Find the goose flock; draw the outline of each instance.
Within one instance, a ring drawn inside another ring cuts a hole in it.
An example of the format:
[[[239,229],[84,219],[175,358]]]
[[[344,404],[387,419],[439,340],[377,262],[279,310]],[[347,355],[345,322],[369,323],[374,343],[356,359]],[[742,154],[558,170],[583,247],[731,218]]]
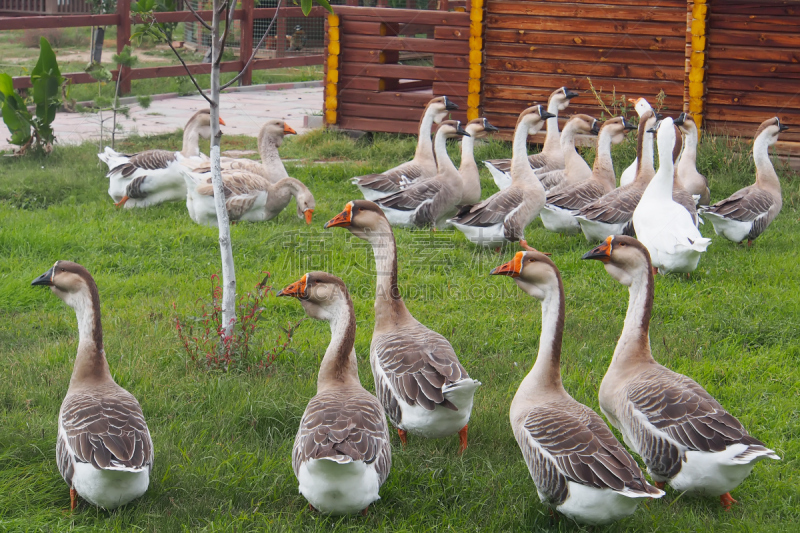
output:
[[[639,120],[638,128],[619,116],[602,122],[583,113],[570,118],[560,133],[558,117],[577,93],[562,87],[553,92],[547,106],[536,105],[521,112],[513,135],[511,159],[485,161],[499,190],[483,201],[473,142],[498,130],[483,117],[463,124],[446,116],[457,107],[445,97],[433,98],[424,111],[414,159],[383,173],[351,178],[366,200],[351,200],[323,228],[343,228],[372,246],[376,266],[375,319],[369,357],[375,396],[361,385],[354,345],[357,320],[347,286],[337,275],[311,271],[276,294],[297,299],[309,317],[330,323],[331,340],[319,367],[316,395],[307,403],[293,447],[291,462],[301,493],[317,512],[336,515],[363,513],[376,501],[393,465],[389,422],[405,447],[410,436],[429,439],[459,436],[459,454],[466,450],[475,394],[481,383],[471,377],[447,338],[418,321],[400,296],[395,227],[454,227],[479,247],[518,243],[525,249],[487,274],[511,277],[522,291],[542,302],[542,322],[538,354],[510,404],[510,424],[542,504],[583,524],[606,524],[633,514],[641,501],[663,497],[666,483],[679,492],[717,497],[727,510],[735,501],[731,495],[760,460],[781,458],[755,437],[698,383],[655,362],[650,348],[649,327],[654,301],[654,274],[693,271],[711,241],[699,234],[700,215],[711,221],[717,234],[738,243],[756,239],[781,211],[781,188],[767,151],[786,128],[777,117],[765,120],[756,133],[753,149],[757,172],[754,184],[711,206],[707,179],[696,169],[698,130],[691,116],[661,117],[643,98],[633,101]],[[154,460],[153,442],[137,398],[114,382],[105,354],[97,285],[87,269],[74,262],[58,261],[31,284],[48,287],[77,313],[79,344],[72,377],[58,416],[57,463],[75,508],[78,496],[99,507],[113,509],[145,494]],[[548,230],[601,242],[582,258],[600,261],[612,278],[629,288],[629,302],[622,331],[597,395],[603,416],[623,436],[621,444],[598,413],[573,399],[563,385],[560,369],[567,297],[557,262],[528,245],[524,231],[538,215]],[[201,111],[188,120],[181,152],[153,150],[127,156],[107,148],[99,157],[108,164],[109,193],[117,207],[132,208],[185,199],[190,217],[199,224],[216,225],[209,161],[198,149],[198,138],[210,136],[210,113]],[[277,150],[286,134],[296,133],[282,120],[268,120],[257,138],[261,160],[222,158],[225,204],[233,221],[264,221],[275,217],[295,197],[298,216],[311,223],[316,201],[305,185],[287,174]],[[624,171],[618,188],[610,148],[637,128],[636,160]],[[576,135],[597,135],[596,158],[591,168],[576,150]],[[534,156],[527,154],[527,138],[547,126],[544,150]],[[462,138],[461,167],[455,167],[447,152],[447,138]],[[641,457],[651,482],[629,451]]]

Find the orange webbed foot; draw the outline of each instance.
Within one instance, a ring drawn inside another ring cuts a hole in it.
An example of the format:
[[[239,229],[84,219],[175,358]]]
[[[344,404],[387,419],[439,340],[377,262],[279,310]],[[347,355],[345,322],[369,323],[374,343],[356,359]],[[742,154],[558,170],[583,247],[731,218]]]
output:
[[[458,432],[460,440],[460,446],[458,454],[461,455],[466,450],[467,446],[467,441],[468,425],[466,425]]]
[[[720,496],[720,504],[724,507],[726,511],[730,511],[732,503],[738,503],[738,501],[733,498],[729,492]]]
[[[398,428],[397,430],[401,443],[404,448],[407,444],[407,433],[405,430],[401,429]]]

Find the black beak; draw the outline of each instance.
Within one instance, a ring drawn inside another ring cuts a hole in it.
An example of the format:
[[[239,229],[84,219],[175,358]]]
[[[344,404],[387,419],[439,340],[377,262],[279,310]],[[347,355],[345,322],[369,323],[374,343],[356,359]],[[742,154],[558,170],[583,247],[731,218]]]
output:
[[[655,116],[658,122],[664,118],[664,115],[660,113],[656,112],[655,115]]]
[[[623,116],[623,127],[625,131],[628,131],[636,129],[636,126],[627,121]]]
[[[779,132],[779,133],[783,132],[789,129],[789,126],[787,125],[782,124],[778,118]]]
[[[673,120],[674,125],[683,125],[687,117],[686,113],[682,112],[679,116],[679,117]]]
[[[53,267],[32,281],[31,286],[52,286],[52,280],[54,272],[53,271]]]
[[[647,133],[651,133],[655,134],[661,123],[662,119],[660,118],[659,118],[653,127],[645,131],[649,132]]]
[[[495,132],[499,131],[499,128],[489,123],[488,120],[484,120],[484,130],[487,131],[491,132]]]
[[[459,108],[455,103],[445,97],[444,96],[445,104],[445,109],[449,111],[456,110],[460,109]]]
[[[570,89],[566,89],[565,92],[565,96],[568,100],[573,98],[579,96],[579,93],[574,92],[569,90]]]
[[[551,118],[557,117],[557,115],[555,114],[549,113],[548,111],[544,110],[542,110],[540,114],[541,118],[544,120]]]
[[[592,124],[591,131],[591,133],[596,135],[599,134],[600,129],[600,125],[598,120],[595,119]]]
[[[462,127],[460,122],[459,122],[456,128],[456,133],[459,135],[463,136],[470,137],[470,136],[466,130]]]

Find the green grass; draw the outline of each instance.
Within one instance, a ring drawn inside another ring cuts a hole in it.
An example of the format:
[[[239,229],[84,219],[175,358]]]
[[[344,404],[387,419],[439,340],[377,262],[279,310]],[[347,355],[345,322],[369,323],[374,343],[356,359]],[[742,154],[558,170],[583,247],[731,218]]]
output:
[[[259,374],[207,372],[187,359],[174,333],[172,302],[182,314],[191,314],[209,294],[209,277],[218,270],[217,229],[195,226],[179,203],[142,210],[116,210],[106,193],[107,183],[91,144],[76,147],[57,147],[49,158],[0,159],[0,336],[4,365],[0,402],[0,530],[19,531],[577,531],[582,529],[566,519],[554,524],[540,502],[508,424],[508,404],[537,351],[541,309],[508,279],[487,276],[490,269],[511,258],[513,246],[500,254],[474,248],[460,233],[397,231],[400,286],[410,310],[419,320],[448,337],[471,375],[481,381],[470,426],[470,446],[462,457],[457,456],[457,438],[430,440],[411,437],[405,450],[393,436],[393,469],[368,517],[327,518],[308,511],[290,467],[290,454],[296,428],[308,399],[315,393],[316,372],[330,335],[327,325],[309,320],[299,328],[291,347],[268,372]],[[658,276],[651,334],[654,356],[662,363],[697,380],[784,460],[763,462],[733,494],[741,503],[726,513],[715,498],[691,498],[669,490],[663,499],[644,503],[632,517],[596,531],[794,531],[800,518],[798,498],[800,312],[798,250],[800,179],[783,168],[784,211],[751,249],[714,236],[709,223],[701,230],[714,241],[690,280],[677,276]],[[101,295],[107,355],[115,379],[139,398],[153,436],[156,460],[147,495],[113,513],[82,504],[70,515],[68,491],[55,466],[57,411],[67,388],[78,339],[74,313],[48,291],[28,286],[58,258],[79,261],[95,275]],[[322,230],[322,224],[358,195],[348,176],[380,170],[411,157],[415,144],[409,137],[382,135],[356,142],[335,133],[315,132],[287,139],[281,150],[291,174],[303,180],[317,196],[316,220],[310,228],[297,218],[293,205],[270,223],[235,225],[232,230],[239,288],[247,291],[269,270],[278,289],[297,279],[307,270],[323,269],[342,277],[352,291],[358,325],[356,345],[363,384],[373,389],[368,361],[373,315],[374,267],[370,250],[343,230]],[[595,262],[579,261],[590,247],[581,236],[565,237],[545,232],[538,221],[527,229],[529,243],[550,253],[562,272],[568,299],[563,361],[564,386],[577,400],[597,409],[597,391],[622,326],[628,293]],[[699,167],[710,177],[713,199],[720,199],[753,180],[754,169],[746,147],[734,140],[702,138]],[[279,326],[305,316],[297,301],[268,297],[258,340],[270,346]],[[122,150],[178,146],[180,135],[127,139]],[[508,156],[508,145],[496,142],[479,146],[478,158]],[[223,138],[223,148],[255,148],[255,139]],[[633,158],[630,144],[616,148],[618,168]],[[485,197],[495,191],[487,174],[483,180]]]

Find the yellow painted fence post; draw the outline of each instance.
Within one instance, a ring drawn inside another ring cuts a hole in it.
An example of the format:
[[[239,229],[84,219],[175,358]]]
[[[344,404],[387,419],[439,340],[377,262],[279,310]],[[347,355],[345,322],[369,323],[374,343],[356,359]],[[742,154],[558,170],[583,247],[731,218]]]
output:
[[[325,101],[324,105],[325,111],[324,115],[326,125],[333,125],[337,123],[338,117],[338,93],[339,71],[339,57],[341,52],[340,41],[340,19],[338,15],[330,14],[327,19],[328,25],[328,55],[326,61],[327,72],[325,82]]]
[[[702,126],[704,112],[705,84],[705,75],[707,55],[706,24],[708,16],[708,7],[707,0],[694,0],[692,9],[690,30],[691,36],[691,47],[688,89],[689,96],[688,109],[692,115],[698,127]]]
[[[470,19],[469,60],[469,72],[467,110],[467,120],[472,120],[478,118],[480,113],[479,107],[480,105],[481,83],[483,56],[484,0],[472,0],[471,5]]]

